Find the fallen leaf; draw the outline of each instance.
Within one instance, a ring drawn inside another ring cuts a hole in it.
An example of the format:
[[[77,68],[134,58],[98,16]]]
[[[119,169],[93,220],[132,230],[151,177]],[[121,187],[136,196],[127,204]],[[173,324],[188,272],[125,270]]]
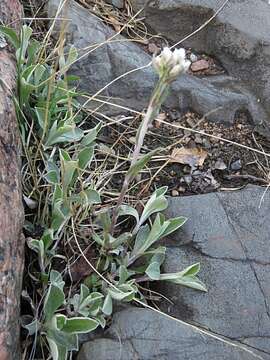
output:
[[[177,163],[186,164],[192,167],[192,168],[196,166],[202,166],[208,154],[206,151],[201,148],[187,148],[184,147],[180,148],[174,148],[168,160],[172,163]]]
[[[109,15],[108,18],[109,19],[111,24],[116,32],[119,32],[121,29],[121,25],[114,17]]]
[[[83,256],[79,256],[77,260],[73,263],[70,269],[73,283],[74,282],[80,281],[87,276],[89,276],[93,271]],[[96,258],[95,250],[91,247],[89,247],[84,253],[87,259],[91,262]]]

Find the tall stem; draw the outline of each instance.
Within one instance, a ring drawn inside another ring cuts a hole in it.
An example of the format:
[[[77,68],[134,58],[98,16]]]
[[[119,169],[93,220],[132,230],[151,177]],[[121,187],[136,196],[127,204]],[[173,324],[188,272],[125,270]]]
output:
[[[165,77],[161,77],[159,80],[150,100],[149,105],[147,111],[137,132],[136,138],[136,142],[134,150],[132,156],[130,167],[134,165],[138,161],[147,131],[154,118],[158,115],[160,108],[166,94],[169,85]],[[123,184],[117,203],[113,211],[111,227],[110,231],[112,235],[113,235],[118,215],[119,209],[123,202],[129,187],[129,185],[134,178],[135,177],[127,172]]]

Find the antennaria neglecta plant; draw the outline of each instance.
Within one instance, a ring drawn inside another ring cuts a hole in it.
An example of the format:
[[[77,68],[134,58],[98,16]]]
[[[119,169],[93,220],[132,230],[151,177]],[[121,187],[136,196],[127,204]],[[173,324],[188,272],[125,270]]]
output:
[[[46,57],[46,51],[38,41],[32,39],[32,29],[24,24],[18,37],[12,29],[1,26],[0,30],[16,49],[17,71],[17,96],[15,102],[23,149],[23,191],[27,209],[25,227],[29,249],[27,273],[25,279],[25,289],[23,295],[30,305],[31,313],[22,315],[22,324],[33,340],[33,347],[28,349],[29,359],[34,359],[36,351],[56,360],[66,359],[70,353],[79,350],[79,334],[93,331],[99,326],[105,328],[107,319],[113,314],[113,305],[115,301],[130,302],[136,299],[145,300],[140,283],[151,281],[167,281],[205,291],[205,286],[197,277],[200,267],[197,263],[177,273],[164,274],[161,267],[165,257],[166,247],[159,245],[159,241],[181,227],[187,219],[182,217],[167,220],[162,213],[167,207],[166,187],[155,190],[139,213],[136,208],[124,203],[125,197],[130,185],[151,158],[152,152],[141,156],[141,150],[148,127],[158,113],[161,105],[165,98],[170,84],[175,78],[185,72],[189,65],[183,49],[171,51],[165,47],[161,55],[153,59],[153,65],[159,75],[159,80],[150,100],[148,109],[137,132],[136,143],[117,204],[111,209],[103,201],[103,190],[96,180],[97,138],[104,124],[98,123],[89,129],[78,101],[79,94],[73,84],[77,79],[69,74],[68,70],[77,57],[77,50],[72,46],[66,55],[62,52],[64,39],[59,39],[60,45],[52,51],[53,56]],[[70,259],[70,250],[74,244],[74,237],[82,245],[93,250],[93,265],[100,277],[93,272],[77,285],[70,274],[71,263],[76,261],[78,256],[74,250]],[[121,220],[129,218],[130,228],[126,231],[121,225]]]

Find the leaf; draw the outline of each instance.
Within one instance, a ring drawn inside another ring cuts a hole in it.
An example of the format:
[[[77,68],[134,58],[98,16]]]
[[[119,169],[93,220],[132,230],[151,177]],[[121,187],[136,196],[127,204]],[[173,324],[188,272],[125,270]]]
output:
[[[139,174],[139,173],[150,160],[152,156],[156,153],[156,150],[154,150],[144,155],[131,166],[126,174],[132,178]]]
[[[61,289],[57,286],[51,284],[47,293],[44,303],[44,311],[46,322],[50,321],[52,318],[55,312],[64,302],[65,297],[64,294],[63,290]]]
[[[69,219],[71,214],[69,209],[63,205],[62,200],[58,200],[54,202],[52,214],[52,219],[51,228],[55,231],[60,231],[63,226]]]
[[[136,287],[133,286],[127,283],[124,284],[121,284],[117,286],[117,289],[113,288],[112,287],[108,289],[108,294],[114,299],[118,301],[132,301],[137,291]]]
[[[82,284],[81,283],[80,290],[80,302],[81,304],[84,300],[85,299],[88,297],[89,293],[89,289],[86,285]]]
[[[90,146],[83,148],[78,155],[79,164],[79,168],[82,170],[84,170],[89,164],[92,160],[94,153],[94,148],[93,146]]]
[[[80,146],[82,147],[87,146],[91,144],[95,141],[100,130],[102,126],[102,125],[100,122],[96,127],[90,130],[87,134],[88,135],[83,136]]]
[[[30,335],[30,336],[35,334],[39,331],[40,327],[40,325],[37,319],[34,319],[31,323],[23,325],[23,327],[27,329],[28,331],[28,335]]]
[[[139,222],[139,225],[143,224],[153,213],[160,212],[166,209],[168,205],[168,202],[164,195],[167,191],[168,187],[163,187],[158,189],[153,193],[145,206]]]
[[[29,45],[28,48],[28,53],[27,64],[28,66],[34,64],[36,62],[36,58],[37,54],[41,47],[41,45],[37,40],[33,39]],[[36,64],[35,66],[40,66],[40,64]]]
[[[155,280],[159,280],[160,278],[160,265],[156,262],[152,262],[147,268],[145,272],[149,277],[150,279]]]
[[[19,49],[20,45],[20,41],[15,31],[11,28],[1,25],[0,26],[0,32],[5,35],[9,42],[13,45],[16,50]]]
[[[144,245],[150,233],[150,229],[148,225],[147,224],[141,227],[140,228],[137,234],[134,246],[132,252],[131,257],[136,256],[139,252],[141,248],[143,248]]]
[[[132,207],[128,205],[121,205],[119,209],[118,216],[132,216],[136,219],[136,223],[140,222],[139,221],[139,215],[137,211],[137,210]]]
[[[63,348],[59,348],[59,347],[54,340],[53,340],[48,337],[47,336],[47,340],[50,348],[50,353],[53,359],[54,360],[66,360],[67,356],[67,351],[65,347]]]
[[[110,316],[112,313],[112,299],[109,293],[106,296],[102,309],[102,311],[105,315]]]
[[[89,188],[82,191],[81,190],[80,196],[83,200],[83,203],[87,205],[98,204],[99,204],[101,203],[101,199],[99,194],[96,190]]]
[[[104,295],[100,293],[96,292],[94,292],[90,294],[81,302],[80,307],[80,309],[86,307],[86,306],[89,307],[90,305],[94,305],[95,303],[99,305],[104,297]]]
[[[60,150],[61,170],[61,174],[63,187],[64,191],[67,191],[68,187],[71,185],[73,178],[75,172],[78,167],[78,160],[74,161],[75,160],[67,160],[70,158],[67,152],[63,150]]]
[[[45,66],[41,64],[37,64],[34,72],[34,82],[35,86],[38,86],[46,70],[46,67]]]
[[[167,220],[169,223],[168,227],[166,229],[164,233],[163,231],[162,237],[165,237],[172,233],[182,226],[184,225],[187,220],[187,218],[183,217],[179,217],[175,218]]]
[[[42,130],[43,128],[44,130],[44,126],[46,111],[46,109],[42,107],[35,107],[35,112],[37,117],[38,123]]]
[[[127,244],[130,239],[131,239],[132,235],[131,233],[125,232],[127,233],[123,233],[116,238],[111,237],[110,239],[110,243],[114,249],[118,247],[124,243]]]
[[[160,280],[163,280],[171,282],[198,290],[207,292],[207,290],[203,282],[200,281],[196,276],[200,269],[200,265],[201,264],[197,263],[188,267],[182,271],[181,272],[162,274],[160,276]]]
[[[51,128],[49,132],[47,140],[45,144],[46,147],[48,147],[58,143],[69,142],[75,142],[79,141],[82,137],[83,135],[83,131],[75,126],[76,125],[64,125],[57,128],[57,123],[55,122]]]
[[[51,245],[52,245],[54,239],[53,234],[53,229],[46,229],[43,234],[41,239],[44,245],[44,249],[46,252]]]
[[[202,166],[208,154],[206,151],[201,148],[187,148],[184,147],[180,148],[174,148],[168,160],[172,163],[177,163],[186,164],[192,167],[192,168],[196,166]]]
[[[47,338],[48,338],[52,339],[57,345],[57,347],[63,350],[64,348],[67,352],[68,351],[78,350],[78,336],[72,333],[68,333],[58,330],[56,326],[55,328],[48,328],[47,333],[46,332]]]
[[[144,241],[140,240],[140,248],[138,242],[136,237],[136,239],[134,248],[132,252],[132,256],[138,257],[138,255],[140,256],[150,247],[157,241],[162,237],[162,235],[165,231],[169,224],[169,222],[168,221],[164,222],[163,220],[163,216],[161,214],[157,214],[157,215],[149,233],[147,237]]]
[[[202,291],[207,292],[207,289],[203,282],[200,281],[197,277],[193,276],[187,276],[179,277],[174,279],[170,279],[168,280],[163,278],[163,273],[160,277],[160,280],[166,280],[171,282],[177,284],[187,287],[193,288],[193,289]],[[165,273],[164,275],[166,275]]]
[[[153,280],[159,280],[160,278],[160,267],[164,261],[165,257],[166,248],[164,247],[159,247],[159,248],[155,250],[158,250],[152,257],[149,265],[145,271],[146,274]]]
[[[20,38],[21,36],[21,54],[22,58],[25,58],[25,56],[29,43],[29,41],[33,31],[30,26],[24,25],[23,25],[21,29]]]
[[[197,275],[200,270],[200,263],[196,263],[188,267],[181,272],[183,275],[184,276],[193,276]]]
[[[52,161],[48,161],[47,164],[47,174],[44,176],[47,181],[51,184],[58,184],[60,181],[60,171],[57,165]]]
[[[120,285],[126,282],[130,276],[134,275],[136,273],[133,271],[131,271],[127,269],[124,265],[121,265],[119,268],[119,283],[118,281],[119,285]]]
[[[68,66],[72,65],[73,62],[75,62],[78,56],[78,53],[76,48],[72,45],[69,50],[68,57],[67,56],[66,66]]]
[[[68,333],[73,334],[86,333],[90,332],[94,330],[98,327],[99,323],[95,320],[90,318],[76,317],[68,319],[67,318],[66,322],[62,328],[62,331]]]

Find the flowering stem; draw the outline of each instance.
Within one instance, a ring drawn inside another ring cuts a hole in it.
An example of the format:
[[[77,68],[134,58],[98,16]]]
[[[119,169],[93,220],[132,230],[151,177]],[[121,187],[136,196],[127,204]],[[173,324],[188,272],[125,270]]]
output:
[[[169,84],[165,80],[163,76],[159,80],[151,98],[147,111],[137,132],[136,138],[136,142],[132,157],[131,164],[130,166],[132,166],[138,161],[145,137],[148,129],[150,125],[154,119],[158,114],[162,103],[167,94],[168,86]],[[113,211],[111,227],[111,234],[113,235],[115,227],[120,206],[122,205],[125,196],[128,190],[129,185],[134,178],[131,174],[127,173],[124,180],[123,184],[116,206]]]
[[[161,106],[167,96],[169,84],[176,79],[176,77],[187,70],[190,64],[190,62],[185,59],[185,49],[179,49],[173,52],[168,48],[164,48],[161,54],[157,57],[153,57],[153,65],[159,75],[159,80],[152,94],[147,111],[137,132],[135,147],[132,156],[130,167],[134,166],[139,159],[142,146],[148,129],[150,125],[159,112]],[[120,207],[122,204],[129,187],[129,185],[136,175],[133,173],[128,171],[125,177],[121,191],[116,205],[113,211],[110,232],[113,235],[115,228]]]

